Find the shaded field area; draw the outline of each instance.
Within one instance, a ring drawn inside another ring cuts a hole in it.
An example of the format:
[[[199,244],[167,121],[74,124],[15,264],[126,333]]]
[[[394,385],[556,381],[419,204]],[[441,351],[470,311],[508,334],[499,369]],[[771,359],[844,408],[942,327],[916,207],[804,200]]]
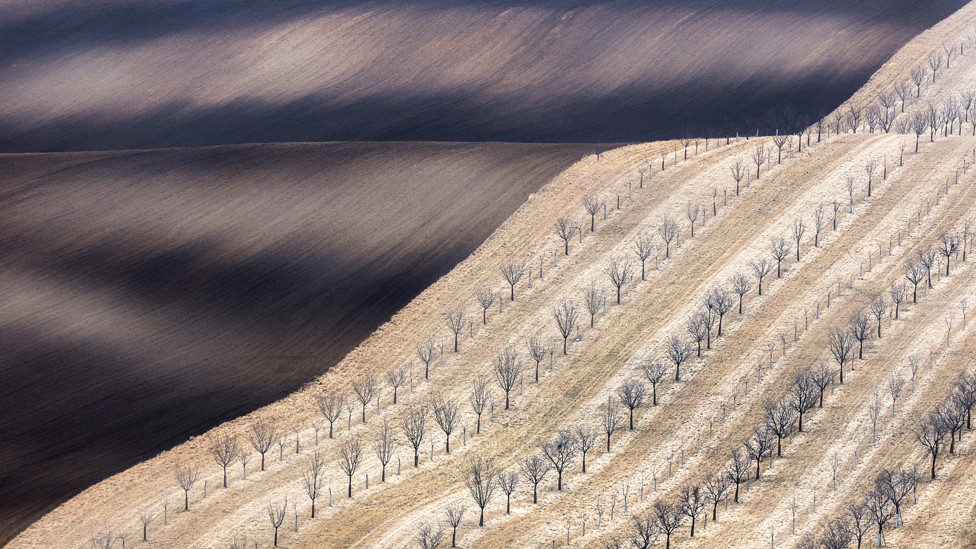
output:
[[[269,141],[396,140],[559,142],[631,142],[698,134],[768,131],[781,124],[763,115],[790,105],[800,117],[829,112],[849,96],[903,44],[965,3],[961,0],[895,1],[789,0],[773,4],[756,0],[731,3],[718,0],[605,2],[587,0],[379,2],[286,0],[269,4],[253,0],[198,3],[175,0],[136,2],[109,0],[80,6],[67,1],[0,5],[0,97],[0,149],[11,152],[192,146]]]
[[[582,145],[383,143],[226,146],[200,149],[0,156],[0,311],[0,437],[10,442],[0,452],[0,545],[63,500],[100,480],[206,429],[288,394],[326,370],[412,298],[469,254],[534,191],[593,148]]]

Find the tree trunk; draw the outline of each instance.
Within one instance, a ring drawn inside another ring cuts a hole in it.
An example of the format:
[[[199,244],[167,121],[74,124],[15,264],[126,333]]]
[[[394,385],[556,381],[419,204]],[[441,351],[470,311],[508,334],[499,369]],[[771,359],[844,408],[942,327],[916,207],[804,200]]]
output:
[[[655,407],[657,405],[656,396],[656,383],[652,383],[652,403]]]
[[[632,431],[634,428],[634,424],[633,420],[634,416],[634,409],[630,407],[629,424],[629,429]]]
[[[484,525],[484,507],[481,507],[480,512],[479,527],[483,527]]]
[[[567,355],[567,342],[568,336],[564,336],[564,347],[563,352],[564,350],[564,355]]]
[[[534,484],[533,487],[533,503],[536,504],[537,504],[537,484]]]
[[[227,477],[226,466],[227,465],[223,466],[223,487],[226,488],[227,488]]]
[[[735,480],[735,486],[734,503],[738,504],[739,502],[738,498],[739,496],[739,484],[740,484],[739,480]]]
[[[609,432],[607,435],[607,452],[611,451],[610,450],[610,447],[611,435]]]
[[[506,391],[506,397],[505,408],[506,410],[509,409],[509,391]]]
[[[415,447],[415,451],[414,462],[415,468],[419,467],[419,458],[418,447]]]
[[[188,491],[185,490],[185,511],[188,511]]]
[[[349,475],[348,492],[348,497],[352,498],[352,475]]]

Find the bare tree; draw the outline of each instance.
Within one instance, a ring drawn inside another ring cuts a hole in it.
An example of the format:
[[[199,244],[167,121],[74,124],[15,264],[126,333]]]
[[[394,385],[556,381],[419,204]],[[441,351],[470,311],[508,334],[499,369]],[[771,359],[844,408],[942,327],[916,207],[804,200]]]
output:
[[[763,403],[765,418],[765,429],[775,435],[777,439],[777,457],[782,457],[781,448],[782,439],[788,437],[793,433],[794,425],[796,418],[795,411],[788,400],[784,399],[777,402],[767,401]]]
[[[497,475],[497,482],[502,491],[506,496],[506,514],[510,514],[510,504],[511,494],[515,491],[520,479],[518,473],[513,471],[514,472],[499,472]]]
[[[476,434],[480,434],[481,417],[486,407],[491,399],[491,394],[486,380],[484,376],[479,376],[473,381],[472,392],[469,399],[472,409],[477,416],[476,427]]]
[[[936,79],[937,71],[941,68],[943,60],[941,52],[933,52],[928,55],[928,62],[929,66],[932,70],[932,82],[934,83]]]
[[[351,437],[341,442],[337,451],[339,467],[348,476],[348,497],[352,498],[352,478],[361,463],[361,457],[362,449],[360,439]]]
[[[849,330],[834,327],[829,333],[828,338],[828,347],[835,360],[839,366],[839,379],[841,384],[843,384],[843,377],[844,365],[852,356],[854,343],[854,339]]]
[[[729,166],[732,176],[736,183],[736,196],[738,196],[740,192],[740,183],[742,179],[746,177],[745,169],[741,160],[742,159],[736,158]]]
[[[250,461],[250,454],[246,451],[242,451],[237,460],[242,464],[242,480],[246,480],[246,466]]]
[[[893,510],[886,493],[883,490],[876,488],[870,492],[867,497],[867,508],[873,522],[877,525],[878,531],[878,539],[882,539],[884,526],[893,515]]]
[[[760,177],[760,170],[762,165],[766,162],[768,157],[766,149],[764,144],[760,142],[761,143],[757,143],[753,150],[752,155],[752,159],[754,163],[757,167],[757,172],[756,179],[758,180]]]
[[[672,217],[664,217],[662,220],[658,228],[659,235],[666,244],[666,258],[669,258],[670,242],[674,240],[678,233],[678,228],[677,221]]]
[[[719,473],[707,481],[704,487],[705,495],[708,503],[712,504],[712,520],[717,521],[717,508],[719,504],[725,497],[731,485],[731,481],[728,475],[723,473]]]
[[[680,497],[682,513],[686,516],[691,519],[691,530],[690,537],[694,537],[695,526],[697,517],[704,512],[707,504],[706,496],[703,492],[700,485],[696,484],[688,484],[683,487]]]
[[[564,255],[568,256],[568,242],[580,229],[579,224],[566,218],[560,217],[557,220],[554,226],[555,233],[559,238],[563,240],[565,249],[564,251]]]
[[[595,228],[595,216],[598,212],[601,206],[601,201],[596,197],[592,195],[584,195],[582,202],[585,209],[590,216],[591,214],[591,232],[594,232]]]
[[[221,436],[215,438],[211,437],[209,441],[209,450],[216,463],[222,467],[223,473],[223,487],[227,489],[227,467],[237,458],[241,451],[241,447],[237,436],[226,433]]]
[[[419,466],[419,448],[423,441],[426,431],[426,423],[429,413],[429,408],[425,405],[421,404],[410,410],[402,419],[402,429],[406,438],[414,450],[414,464],[415,468]]]
[[[751,290],[752,286],[752,281],[747,274],[741,272],[734,274],[731,280],[732,289],[738,296],[738,312],[741,316],[742,310],[743,296]]]
[[[676,336],[672,335],[669,339],[666,345],[666,350],[668,357],[675,366],[675,382],[680,382],[680,367],[690,356],[691,350],[685,342]]]
[[[519,465],[522,472],[533,486],[533,504],[537,504],[537,488],[551,469],[550,463],[545,459],[535,454],[520,461]]]
[[[375,378],[371,372],[364,372],[352,383],[354,392],[362,407],[362,421],[366,424],[366,415],[365,411],[368,404],[372,399],[376,391],[376,383]]]
[[[877,322],[877,335],[879,339],[882,337],[882,320],[888,311],[888,302],[882,293],[873,296],[870,302],[869,307],[870,312],[875,318]]]
[[[522,370],[522,366],[517,353],[514,349],[507,347],[497,355],[494,364],[494,372],[495,378],[500,387],[505,393],[505,409],[509,409],[509,394],[519,380]]]
[[[501,268],[500,270],[507,283],[510,285],[510,301],[514,301],[514,287],[525,275],[527,271],[527,268],[525,264],[520,262],[521,263],[510,263]]]
[[[645,378],[652,385],[652,405],[657,406],[656,387],[663,379],[666,373],[665,367],[662,363],[655,361],[650,362],[645,362],[641,364],[640,368]]]
[[[931,478],[933,481],[936,477],[936,461],[941,451],[944,440],[949,431],[937,412],[932,412],[925,419],[921,421],[914,427],[913,432],[917,441],[931,458]]]
[[[496,471],[494,463],[491,459],[484,459],[479,457],[470,459],[468,467],[468,473],[465,478],[465,482],[473,499],[480,510],[479,527],[484,527],[484,509],[489,502],[493,494],[496,487]]]
[[[435,397],[432,402],[432,406],[435,420],[445,434],[446,453],[450,455],[450,436],[456,426],[460,404],[455,399],[447,399]]]
[[[863,361],[863,342],[869,338],[871,333],[869,315],[864,311],[855,311],[849,318],[848,325],[848,329],[851,335],[859,342],[858,359]]]
[[[697,220],[699,213],[699,207],[689,202],[686,207],[686,216],[690,222],[691,236],[694,239],[694,232],[695,224]]]
[[[397,441],[387,422],[385,422],[379,434],[373,448],[378,460],[381,464],[381,482],[385,482],[385,468],[393,458],[397,445]]]
[[[417,543],[420,545],[421,549],[438,549],[443,541],[444,531],[440,526],[435,530],[433,526],[427,523],[423,523],[420,528],[417,535]]]
[[[771,273],[772,267],[772,262],[765,256],[757,260],[753,260],[750,265],[758,282],[758,295],[762,296],[762,282],[764,277]]]
[[[622,419],[617,408],[614,404],[611,398],[608,397],[606,405],[601,407],[601,416],[602,426],[606,435],[607,447],[607,452],[610,452],[611,435],[617,430]]]
[[[778,164],[781,164],[781,156],[782,148],[786,145],[787,141],[787,135],[777,135],[773,137],[773,144],[777,147],[778,151]]]
[[[393,391],[393,404],[397,404],[397,393],[398,389],[406,384],[408,380],[408,374],[405,368],[392,368],[387,371],[386,375],[386,379]]]
[[[798,426],[797,431],[802,433],[803,414],[810,412],[816,406],[818,397],[818,387],[814,379],[816,375],[812,369],[808,368],[798,372],[790,389],[789,396],[789,402],[798,420]]]
[[[152,523],[158,516],[158,512],[155,508],[149,507],[142,508],[139,513],[139,519],[143,528],[143,542],[147,541],[147,533],[148,525]]]
[[[340,416],[345,404],[345,400],[343,396],[335,392],[334,392],[317,397],[317,405],[320,412],[329,423],[330,427],[329,432],[329,438],[333,438],[333,429],[334,423]]]
[[[646,231],[642,231],[636,238],[634,242],[634,250],[641,262],[641,267],[642,281],[645,280],[645,268],[646,260],[656,251],[656,247],[653,244],[652,235]]]
[[[904,275],[907,280],[913,284],[913,303],[917,303],[917,286],[925,279],[924,269],[925,267],[921,261],[910,257],[906,262]]]
[[[911,86],[906,78],[894,86],[894,91],[900,102],[900,112],[904,114],[905,102],[911,98],[910,91]]]
[[[540,337],[532,337],[528,338],[527,343],[530,355],[536,364],[535,369],[535,380],[538,384],[539,378],[540,363],[550,351],[549,346],[544,343]]]
[[[248,435],[251,444],[255,451],[261,455],[261,470],[265,471],[265,455],[270,449],[277,438],[278,434],[276,423],[273,419],[271,420],[259,419],[251,424],[251,429]]]
[[[736,449],[731,451],[731,460],[726,466],[724,471],[726,476],[735,487],[734,494],[734,503],[739,504],[739,487],[741,483],[746,481],[749,474],[749,464],[747,456],[741,449]]]
[[[711,334],[706,332],[706,318],[709,318],[704,311],[698,311],[689,318],[686,326],[686,330],[696,345],[696,353],[699,358],[701,355],[701,343]]]
[[[930,248],[923,250],[919,250],[918,255],[918,259],[926,271],[927,284],[928,288],[932,288],[931,274],[938,252],[937,250]]]
[[[823,408],[823,397],[827,387],[832,384],[834,374],[822,361],[818,368],[812,372],[812,380],[819,392],[819,407]]]
[[[796,261],[800,261],[800,242],[805,231],[805,226],[803,222],[802,218],[797,218],[793,223],[792,231],[793,239],[795,243],[796,257]]]
[[[836,199],[832,203],[833,211],[832,226],[832,230],[836,230],[837,226],[837,215],[840,208],[840,204]]]
[[[870,515],[866,502],[860,501],[855,503],[849,503],[845,515],[849,524],[849,528],[859,547],[861,546],[863,538],[871,526]]]
[[[915,152],[917,153],[919,149],[919,143],[920,135],[924,133],[929,127],[928,117],[920,110],[913,113],[910,120],[911,122],[911,131],[916,135]]]
[[[743,441],[744,448],[751,459],[756,462],[756,480],[760,479],[760,466],[765,457],[771,453],[774,442],[775,435],[764,425],[754,428],[753,436]]]
[[[436,354],[437,345],[432,335],[427,338],[416,345],[416,351],[417,355],[424,364],[424,369],[425,379],[429,379],[429,366]]]
[[[577,424],[572,431],[575,437],[577,446],[581,454],[582,460],[582,472],[586,473],[586,455],[595,446],[598,436],[597,431],[581,424]]]
[[[595,315],[601,313],[601,308],[605,306],[606,299],[604,293],[593,284],[592,283],[588,290],[584,294],[584,300],[587,308],[587,312],[591,315],[591,319],[590,328],[594,327]]]
[[[577,325],[578,316],[574,304],[568,301],[563,301],[560,306],[552,310],[552,315],[557,323],[557,326],[564,340],[564,346],[563,351],[565,356],[567,353],[567,345],[568,337],[572,334],[573,330]]]
[[[268,515],[274,529],[274,547],[277,547],[278,539],[278,531],[281,526],[282,525],[286,515],[288,502],[286,496],[281,503],[275,502],[269,503],[267,509]]]
[[[464,310],[463,306],[444,313],[445,321],[447,326],[454,336],[454,353],[458,352],[458,341],[459,335],[463,330],[466,325]]]
[[[965,423],[965,410],[953,395],[936,408],[936,412],[949,438],[950,445],[949,450],[950,454],[954,454],[954,446],[957,432],[961,431]]]
[[[627,380],[618,388],[617,395],[621,402],[629,411],[629,429],[634,430],[634,411],[642,405],[646,396],[646,387],[642,382],[634,380]]]
[[[615,257],[611,257],[605,271],[612,283],[616,288],[617,304],[620,305],[621,293],[621,286],[627,283],[630,276],[631,265],[629,260],[621,260]]]
[[[892,282],[889,290],[889,294],[893,305],[896,321],[899,317],[899,311],[901,304],[906,300],[907,294],[907,285],[903,282]]]
[[[653,517],[658,530],[665,535],[666,541],[665,549],[670,549],[670,539],[672,535],[682,523],[684,514],[682,506],[664,502],[659,500],[654,503],[653,508]]]
[[[184,511],[188,511],[188,493],[192,488],[198,477],[198,471],[188,466],[177,464],[174,468],[174,472],[177,482],[177,483],[184,492],[185,500]]]
[[[487,321],[487,311],[493,304],[496,298],[496,293],[492,288],[485,286],[476,291],[476,297],[483,310],[483,325],[486,325]]]
[[[771,238],[770,252],[777,263],[777,278],[781,278],[781,263],[790,255],[791,249],[791,244],[782,235],[778,238]]]
[[[730,293],[722,287],[718,287],[711,290],[708,295],[706,301],[708,307],[714,311],[718,316],[718,337],[722,337],[722,321],[725,315],[734,306],[734,302]]]
[[[544,442],[541,449],[543,455],[550,463],[557,474],[557,490],[562,490],[562,474],[571,464],[575,458],[578,451],[575,438],[569,431],[563,431],[554,439]]]
[[[466,509],[464,505],[458,504],[450,504],[446,509],[446,513],[448,521],[452,528],[452,535],[451,548],[456,547],[456,531],[463,518]]]
[[[939,243],[938,252],[945,258],[946,270],[946,276],[950,276],[950,266],[952,256],[956,254],[960,243],[959,239],[956,235],[943,232],[939,236]]]
[[[315,502],[321,494],[320,493],[325,480],[324,468],[325,462],[320,458],[317,449],[306,461],[302,469],[302,475],[303,485],[307,494],[311,501],[311,518],[315,518]]]

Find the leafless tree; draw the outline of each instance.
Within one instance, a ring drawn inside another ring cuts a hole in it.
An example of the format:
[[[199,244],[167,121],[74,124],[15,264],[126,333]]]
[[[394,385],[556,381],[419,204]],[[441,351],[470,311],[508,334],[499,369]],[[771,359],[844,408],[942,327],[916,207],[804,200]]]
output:
[[[918,255],[918,260],[926,270],[927,284],[928,288],[932,288],[931,275],[933,265],[934,266],[938,251],[932,248],[929,248],[925,250],[919,250]]]
[[[211,455],[218,465],[222,467],[223,473],[223,487],[227,489],[227,467],[237,458],[241,451],[241,447],[237,436],[226,433],[218,437],[211,437],[209,441],[209,450]]]
[[[341,442],[337,451],[339,467],[348,476],[348,497],[352,498],[352,478],[361,463],[362,448],[359,437],[353,438],[351,437]]]
[[[617,297],[616,301],[619,306],[621,295],[621,287],[626,284],[630,276],[631,265],[629,260],[624,259],[622,260],[615,257],[611,257],[605,271],[612,283],[616,288],[616,293]]]
[[[688,344],[673,334],[669,339],[666,345],[666,350],[668,357],[675,366],[675,382],[680,382],[680,365],[690,358],[691,350]]]
[[[797,432],[802,432],[803,414],[810,412],[816,406],[818,397],[818,387],[815,381],[815,372],[811,367],[798,372],[790,388],[789,395],[789,402],[798,420]]]
[[[719,504],[725,497],[731,485],[731,481],[728,475],[723,473],[719,473],[707,481],[704,487],[705,495],[708,503],[712,505],[712,520],[717,521],[717,508]]]
[[[848,329],[853,338],[857,340],[859,344],[858,359],[863,361],[863,342],[869,338],[871,333],[869,315],[864,311],[856,311],[849,316]]]
[[[595,445],[599,434],[593,429],[587,427],[580,423],[575,426],[572,432],[575,437],[577,447],[581,453],[582,463],[582,472],[586,473],[586,455]]]
[[[881,331],[882,324],[882,320],[888,310],[888,303],[883,294],[879,294],[872,297],[869,307],[871,314],[877,319],[877,333],[879,340],[882,336]]]
[[[400,368],[395,367],[388,370],[386,374],[386,379],[393,391],[393,404],[397,404],[397,393],[398,389],[406,384],[408,380],[408,374],[405,368],[400,367]]]
[[[731,280],[732,289],[738,296],[738,312],[741,316],[742,310],[743,296],[751,290],[752,286],[752,281],[747,274],[741,272],[734,274]]]
[[[463,330],[466,325],[465,315],[463,307],[459,307],[444,313],[446,325],[454,336],[454,353],[458,352],[458,341],[459,335]]]
[[[859,103],[849,102],[847,106],[847,117],[849,129],[853,130],[853,133],[856,133],[860,125],[860,121],[864,113],[864,109]]]
[[[831,385],[834,374],[822,361],[818,368],[812,372],[812,380],[819,392],[819,407],[823,408],[823,397],[827,387]]]
[[[707,498],[700,485],[696,484],[689,484],[684,486],[680,494],[681,508],[683,514],[687,517],[691,519],[691,537],[694,537],[695,526],[697,517],[705,511],[707,504]]]
[[[533,504],[537,504],[537,488],[551,469],[551,465],[547,460],[536,454],[531,456],[520,461],[519,466],[521,470],[526,477],[528,481],[532,483],[533,487]]]
[[[907,294],[907,285],[903,282],[892,282],[889,290],[889,294],[893,305],[896,321],[899,317],[899,311],[901,304],[906,300]]]
[[[747,176],[741,159],[737,158],[731,162],[729,166],[732,176],[736,183],[736,196],[738,196],[740,192],[740,181]]]
[[[943,60],[941,52],[933,52],[928,55],[928,64],[932,71],[932,82],[934,83],[936,79],[937,71],[941,68]]]
[[[917,303],[917,286],[925,279],[924,264],[919,259],[909,258],[906,262],[904,276],[909,282],[913,284],[913,303]]]
[[[764,256],[757,260],[753,260],[750,265],[758,282],[758,295],[762,296],[762,282],[764,277],[770,274],[773,266],[772,263],[768,258]]]
[[[678,233],[678,225],[676,220],[672,217],[664,217],[662,220],[658,228],[659,235],[666,244],[666,258],[669,258],[670,242],[674,240]]]
[[[849,330],[834,327],[829,333],[828,338],[828,347],[835,360],[839,366],[839,379],[841,384],[843,384],[843,377],[844,365],[852,356],[854,343],[854,339]]]
[[[476,426],[476,434],[480,434],[481,417],[486,407],[491,399],[491,395],[487,381],[483,376],[479,376],[473,381],[472,392],[469,399],[473,412],[477,415]]]
[[[554,226],[555,233],[564,243],[564,255],[568,256],[568,242],[580,229],[579,224],[566,218],[560,217],[557,220]]]
[[[692,339],[696,343],[697,349],[697,356],[701,357],[701,344],[709,334],[706,331],[706,312],[698,311],[690,317],[687,322],[686,329]]]
[[[852,535],[856,540],[859,548],[864,537],[871,525],[870,514],[866,502],[862,500],[855,503],[849,503],[845,515]]]
[[[972,239],[973,232],[972,229],[974,220],[970,219],[967,219],[962,222],[962,228],[960,238],[961,242],[962,260],[965,262],[967,258],[967,245]],[[972,93],[976,94],[976,90]]]
[[[246,466],[250,461],[250,454],[246,451],[242,451],[237,460],[242,464],[242,480],[246,480]]]
[[[451,548],[456,547],[456,531],[463,518],[466,509],[464,505],[458,504],[450,504],[446,509],[446,513],[448,521],[452,528],[452,535]]]
[[[333,429],[334,423],[340,416],[345,404],[345,398],[336,392],[332,392],[328,394],[320,395],[317,399],[317,405],[320,412],[329,423],[330,427],[329,432],[329,438],[333,438]]]
[[[791,404],[788,400],[784,399],[777,402],[767,401],[763,403],[765,418],[765,429],[775,435],[777,440],[777,457],[782,457],[781,448],[782,439],[790,436],[793,432],[796,416],[795,411]]]
[[[283,461],[283,449],[287,441],[287,431],[280,431],[276,438],[275,442],[279,447],[279,461]]]
[[[519,380],[521,375],[522,367],[517,351],[511,348],[507,347],[497,355],[494,364],[494,371],[495,378],[500,387],[505,393],[505,409],[509,409],[509,394]]]
[[[884,526],[890,519],[893,515],[893,508],[886,494],[883,490],[876,488],[869,493],[866,500],[868,512],[872,520],[878,529],[878,538],[882,539]]]
[[[427,338],[416,345],[416,351],[417,355],[424,364],[425,375],[425,379],[429,379],[429,366],[436,355],[437,345],[432,335]]]
[[[601,206],[601,201],[596,197],[592,195],[584,195],[582,202],[585,209],[590,216],[591,214],[591,232],[595,231],[595,216],[598,212]]]
[[[427,523],[423,523],[417,535],[417,542],[422,549],[438,549],[443,541],[444,533],[442,528],[438,526],[436,531],[433,526]]]
[[[726,466],[724,471],[731,484],[735,485],[734,494],[734,503],[739,504],[739,487],[741,483],[746,481],[749,474],[749,460],[746,454],[740,449],[731,450],[731,460]]]
[[[496,298],[496,293],[492,288],[485,286],[476,291],[476,297],[483,310],[483,325],[486,325],[487,321],[487,311],[493,304]]]
[[[177,464],[174,468],[174,472],[177,482],[177,483],[184,492],[185,500],[184,511],[188,511],[188,493],[192,488],[198,477],[198,471],[188,466]]]
[[[910,91],[911,85],[907,79],[901,81],[894,86],[894,91],[900,102],[900,112],[904,114],[906,101],[911,98]]]
[[[426,421],[429,415],[429,408],[425,405],[421,404],[410,410],[402,419],[402,429],[406,438],[414,450],[414,464],[415,468],[419,466],[419,448],[423,441],[426,431]]]
[[[511,495],[515,490],[519,482],[520,478],[517,472],[511,471],[513,472],[499,472],[497,475],[497,483],[506,497],[506,514],[510,514],[510,503]]]
[[[697,220],[699,213],[699,209],[698,205],[694,205],[689,202],[686,208],[686,216],[690,222],[691,236],[694,239],[694,232],[695,224]]]
[[[653,517],[658,530],[665,535],[666,541],[665,549],[670,549],[670,539],[672,535],[680,526],[683,521],[684,514],[682,506],[664,502],[657,500],[653,506]]]
[[[976,402],[976,373],[962,372],[956,380],[955,387],[956,398],[962,408],[965,412],[966,420],[966,430],[971,429],[971,411]],[[916,364],[918,361],[916,356]]]
[[[777,278],[781,278],[781,264],[790,254],[792,246],[782,235],[778,239],[774,237],[771,239],[770,252],[777,263]]]
[[[949,441],[950,445],[949,450],[950,454],[954,454],[954,446],[957,432],[961,431],[965,424],[966,413],[964,408],[953,395],[936,408],[936,413],[940,420],[946,433],[949,437]]]
[[[800,261],[800,242],[805,231],[805,225],[802,218],[798,218],[793,222],[792,233],[793,239],[795,243],[796,257],[796,261]]]
[[[832,203],[833,211],[832,226],[832,230],[836,230],[837,226],[837,215],[840,208],[840,204],[836,199]]]
[[[158,516],[158,512],[155,508],[149,507],[142,508],[139,513],[139,519],[143,528],[143,542],[147,541],[147,533],[148,525],[152,523]]]
[[[915,152],[917,153],[919,149],[919,143],[920,135],[924,133],[929,127],[928,117],[921,111],[917,111],[912,114],[910,121],[911,121],[911,131],[916,135]]]
[[[956,254],[960,243],[959,239],[956,235],[943,232],[939,236],[939,243],[938,252],[945,258],[946,270],[946,276],[950,276],[950,266],[952,256]]]
[[[539,378],[540,363],[550,351],[549,347],[543,342],[541,338],[533,336],[527,339],[527,345],[530,355],[536,364],[535,369],[535,381],[538,382]]]
[[[584,300],[587,308],[587,312],[591,315],[591,319],[590,328],[594,326],[595,315],[601,313],[601,308],[605,306],[606,299],[604,293],[593,284],[592,283],[588,290],[584,294]]]
[[[752,153],[752,159],[754,163],[757,167],[757,172],[756,179],[758,180],[760,177],[760,170],[762,165],[766,162],[768,157],[766,149],[764,143],[758,142],[755,146]]]
[[[308,457],[302,469],[303,483],[306,493],[311,501],[311,518],[315,518],[315,502],[321,494],[320,493],[325,480],[324,471],[324,461],[320,457],[316,449],[312,456]]]
[[[493,494],[496,487],[496,469],[493,460],[477,457],[470,460],[468,467],[468,473],[464,479],[471,495],[480,510],[479,527],[484,527],[484,509],[489,502]]]
[[[813,217],[814,221],[815,247],[819,247],[819,235],[826,222],[823,204],[818,204],[814,211]],[[802,224],[802,220],[794,221],[794,237],[797,242],[797,259],[799,262],[799,238],[802,237],[803,229]],[[799,221],[799,236],[797,236],[798,223]]]
[[[114,547],[115,535],[111,529],[101,531],[93,532],[89,538],[89,547],[92,549],[111,549]]]
[[[455,399],[435,397],[432,402],[432,406],[435,420],[445,434],[445,443],[446,453],[450,455],[450,435],[456,427],[460,405]]]
[[[557,490],[562,490],[562,474],[571,464],[575,459],[578,452],[577,441],[573,434],[568,431],[562,431],[556,438],[546,441],[542,446],[541,450],[544,457],[549,460],[553,470],[557,472]]]
[[[662,363],[655,361],[641,363],[640,368],[645,378],[652,385],[652,405],[657,406],[656,391],[656,387],[663,379],[666,373],[665,367]]]
[[[564,340],[564,346],[563,351],[565,356],[567,353],[567,345],[568,337],[572,334],[573,330],[577,325],[578,315],[574,304],[568,301],[563,301],[560,306],[552,310],[552,315],[556,322],[559,330]]]
[[[645,267],[646,261],[656,250],[652,240],[652,235],[646,231],[642,231],[636,238],[634,242],[634,249],[641,263],[641,267],[642,281],[645,280]]]
[[[734,305],[734,301],[731,294],[727,290],[722,287],[716,287],[710,291],[706,299],[707,306],[718,315],[718,337],[722,337],[722,323],[724,316]]]
[[[261,455],[261,470],[265,471],[265,455],[277,439],[278,432],[275,420],[258,419],[251,424],[251,429],[248,435],[251,444],[255,451]]]
[[[914,427],[913,432],[918,442],[923,448],[926,453],[931,457],[931,478],[933,481],[936,477],[936,465],[937,459],[942,449],[942,445],[946,436],[948,433],[948,429],[937,412],[932,412],[923,420],[922,420]]]
[[[367,405],[372,399],[375,394],[376,388],[376,383],[375,378],[371,372],[363,372],[357,379],[353,381],[353,390],[362,407],[362,421],[366,424],[366,415],[365,411]]]
[[[743,441],[744,448],[751,459],[756,462],[756,480],[760,479],[760,466],[765,457],[771,453],[773,447],[775,435],[764,425],[754,428],[753,436]]]
[[[385,482],[385,468],[389,463],[394,455],[397,445],[396,437],[391,430],[388,423],[384,421],[384,424],[375,443],[373,448],[378,460],[381,464],[381,482]]]
[[[782,148],[786,145],[787,141],[787,135],[783,134],[784,135],[778,135],[773,137],[773,144],[777,147],[778,151],[778,164],[781,164],[781,156]]]
[[[514,287],[525,275],[528,269],[525,263],[510,263],[501,268],[500,270],[507,283],[510,285],[510,301],[514,301]]]
[[[602,426],[606,435],[607,447],[607,452],[610,452],[611,435],[617,430],[622,419],[620,415],[619,410],[614,404],[612,399],[608,397],[607,404],[601,407],[601,416]]]
[[[274,547],[277,547],[278,539],[278,531],[284,521],[286,515],[288,503],[286,496],[281,503],[277,502],[269,503],[267,509],[268,515],[274,529]]]
[[[642,382],[635,380],[627,380],[618,388],[617,395],[621,402],[629,411],[629,429],[634,430],[634,411],[642,405],[646,396],[646,387]]]

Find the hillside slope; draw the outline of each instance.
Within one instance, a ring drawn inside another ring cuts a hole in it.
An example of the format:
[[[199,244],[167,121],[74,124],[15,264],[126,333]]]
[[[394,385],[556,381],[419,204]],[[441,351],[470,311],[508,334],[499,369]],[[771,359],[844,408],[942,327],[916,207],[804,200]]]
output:
[[[18,442],[0,448],[0,543],[61,502],[100,480],[208,428],[285,395],[324,372],[414,296],[464,258],[536,189],[592,148],[579,145],[330,143],[234,146],[197,149],[0,156],[0,250],[0,434]]]
[[[0,3],[0,150],[21,152],[187,146],[276,141],[393,140],[581,142],[637,142],[695,133],[773,132],[775,122],[759,120],[768,111],[791,103],[796,113],[814,117],[844,101],[903,44],[965,3],[961,0],[878,0],[694,1],[598,2],[587,0],[541,0],[482,2],[321,2],[309,0],[259,1],[110,0],[95,2]]]

